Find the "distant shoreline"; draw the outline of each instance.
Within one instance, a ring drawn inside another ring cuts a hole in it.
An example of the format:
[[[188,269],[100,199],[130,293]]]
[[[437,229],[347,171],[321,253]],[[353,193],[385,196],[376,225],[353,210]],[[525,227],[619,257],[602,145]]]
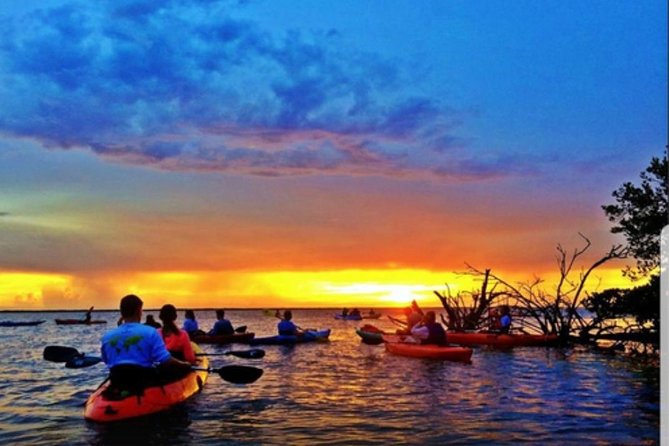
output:
[[[194,311],[214,311],[222,308],[228,311],[263,311],[268,310],[273,311],[279,309],[279,310],[290,309],[294,311],[307,310],[312,310],[333,311],[337,313],[341,312],[342,307],[288,307],[254,308],[213,307],[207,308],[181,307],[180,310],[191,309]],[[33,313],[37,312],[44,313],[84,313],[88,311],[88,308],[83,308],[79,309],[6,309],[0,310],[0,313]],[[382,310],[401,310],[402,306],[397,307],[358,307],[363,314],[370,309],[377,311]],[[94,309],[92,313],[111,312],[119,312],[119,309]],[[146,308],[142,311],[157,312],[161,308]],[[437,309],[444,310],[441,307],[422,307],[425,309]]]

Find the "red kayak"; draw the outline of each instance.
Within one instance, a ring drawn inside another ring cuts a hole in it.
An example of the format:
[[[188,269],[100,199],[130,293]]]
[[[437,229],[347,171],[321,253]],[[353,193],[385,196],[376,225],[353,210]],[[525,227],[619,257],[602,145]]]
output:
[[[88,321],[79,319],[55,319],[56,324],[61,325],[82,325],[101,324],[105,324],[108,322],[105,320],[92,320]]]
[[[479,332],[457,332],[447,331],[447,340],[449,343],[463,345],[489,345],[508,348],[510,347],[529,346],[545,346],[557,342],[558,338],[557,334],[545,335],[515,334],[483,333]]]
[[[248,343],[255,337],[254,333],[236,333],[229,335],[206,335],[193,336],[192,341],[198,344],[210,344],[223,345],[233,343]]]
[[[166,410],[184,401],[193,395],[201,391],[208,377],[208,372],[204,370],[194,371],[177,381],[161,386],[149,387],[143,390],[143,395],[132,395],[120,398],[112,398],[107,396],[105,391],[109,386],[109,381],[105,381],[87,400],[84,411],[84,417],[89,420],[102,423],[117,421],[148,415]],[[206,357],[201,357],[199,367],[207,369],[209,364]],[[201,353],[201,349],[194,343],[193,348],[196,353]]]
[[[453,346],[443,346],[431,344],[420,344],[412,342],[398,342],[398,339],[402,339],[402,336],[395,336],[391,335],[382,337],[386,344],[386,350],[390,353],[397,355],[416,358],[437,359],[471,363],[472,348]]]

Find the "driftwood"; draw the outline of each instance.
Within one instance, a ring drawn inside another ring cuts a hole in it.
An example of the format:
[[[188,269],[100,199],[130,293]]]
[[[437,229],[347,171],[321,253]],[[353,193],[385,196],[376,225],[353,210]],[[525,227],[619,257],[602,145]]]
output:
[[[628,331],[623,334],[606,333],[605,325],[601,319],[585,320],[578,311],[587,295],[586,285],[593,271],[610,260],[625,258],[628,250],[621,245],[613,245],[609,251],[575,276],[576,264],[591,247],[591,241],[586,237],[579,233],[585,244],[580,248],[575,249],[570,253],[558,243],[557,250],[557,259],[560,276],[553,292],[545,290],[542,279],[536,278],[529,282],[514,284],[492,273],[490,269],[480,270],[468,264],[468,274],[482,278],[481,292],[471,294],[470,301],[465,305],[465,297],[461,293],[452,297],[448,288],[448,295],[434,291],[448,315],[447,320],[442,317],[448,328],[454,330],[474,330],[484,328],[490,321],[487,313],[503,296],[512,309],[514,328],[542,334],[558,334],[563,342],[578,340],[584,343],[590,343],[608,337],[612,340],[628,339],[632,341],[652,339],[652,335],[634,334]]]
[[[486,269],[484,273],[480,292],[476,293],[471,293],[467,296],[459,292],[455,297],[451,293],[447,283],[447,295],[434,290],[435,294],[439,299],[447,314],[447,320],[442,315],[442,320],[448,329],[457,331],[468,330],[477,330],[488,327],[491,321],[487,315],[488,311],[501,296],[508,295],[503,291],[499,292],[495,290],[497,283],[490,283],[490,270]]]

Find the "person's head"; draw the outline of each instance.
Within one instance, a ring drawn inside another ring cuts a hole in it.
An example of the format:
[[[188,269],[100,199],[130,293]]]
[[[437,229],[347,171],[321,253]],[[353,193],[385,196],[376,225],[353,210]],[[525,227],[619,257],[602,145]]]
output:
[[[185,310],[185,318],[194,320],[195,319],[195,315],[193,310]]]
[[[155,322],[154,316],[152,315],[147,315],[146,318],[147,321],[150,322]]]
[[[283,319],[286,320],[291,320],[292,318],[292,312],[289,310],[285,310],[283,315]]]
[[[216,311],[216,315],[217,319],[221,320],[224,319],[225,315],[225,310],[219,309],[217,310]]]
[[[137,295],[131,294],[132,295],[127,295],[121,299],[120,304],[120,310],[122,318],[127,321],[130,320],[141,320],[143,302]]]
[[[434,311],[429,311],[425,313],[424,318],[424,323],[428,324],[432,324],[436,322],[436,316]]]
[[[165,304],[161,309],[159,314],[159,318],[164,322],[174,322],[177,318],[177,312],[175,306],[170,304]]]

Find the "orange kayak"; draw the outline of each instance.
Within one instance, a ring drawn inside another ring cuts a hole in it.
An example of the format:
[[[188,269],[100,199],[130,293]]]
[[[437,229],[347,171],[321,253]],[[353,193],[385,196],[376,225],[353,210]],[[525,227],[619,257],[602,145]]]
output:
[[[177,381],[165,385],[145,388],[142,396],[132,395],[119,400],[115,399],[111,400],[106,398],[103,392],[109,387],[109,381],[106,382],[91,395],[86,402],[84,412],[84,417],[89,420],[102,423],[117,421],[148,415],[166,410],[182,402],[202,390],[208,376],[208,371],[194,371]],[[208,361],[206,357],[198,357],[201,361],[197,367],[208,368]],[[202,353],[201,349],[193,342],[193,349],[195,353]]]
[[[545,335],[515,334],[507,334],[468,332],[457,332],[447,331],[447,340],[449,343],[463,345],[489,345],[503,347],[532,346],[545,346],[556,342],[558,338],[557,334]]]
[[[417,358],[436,359],[464,362],[471,362],[472,348],[453,346],[443,346],[427,344],[422,344],[402,342],[392,342],[394,339],[384,336],[386,350],[390,353],[397,355]]]

